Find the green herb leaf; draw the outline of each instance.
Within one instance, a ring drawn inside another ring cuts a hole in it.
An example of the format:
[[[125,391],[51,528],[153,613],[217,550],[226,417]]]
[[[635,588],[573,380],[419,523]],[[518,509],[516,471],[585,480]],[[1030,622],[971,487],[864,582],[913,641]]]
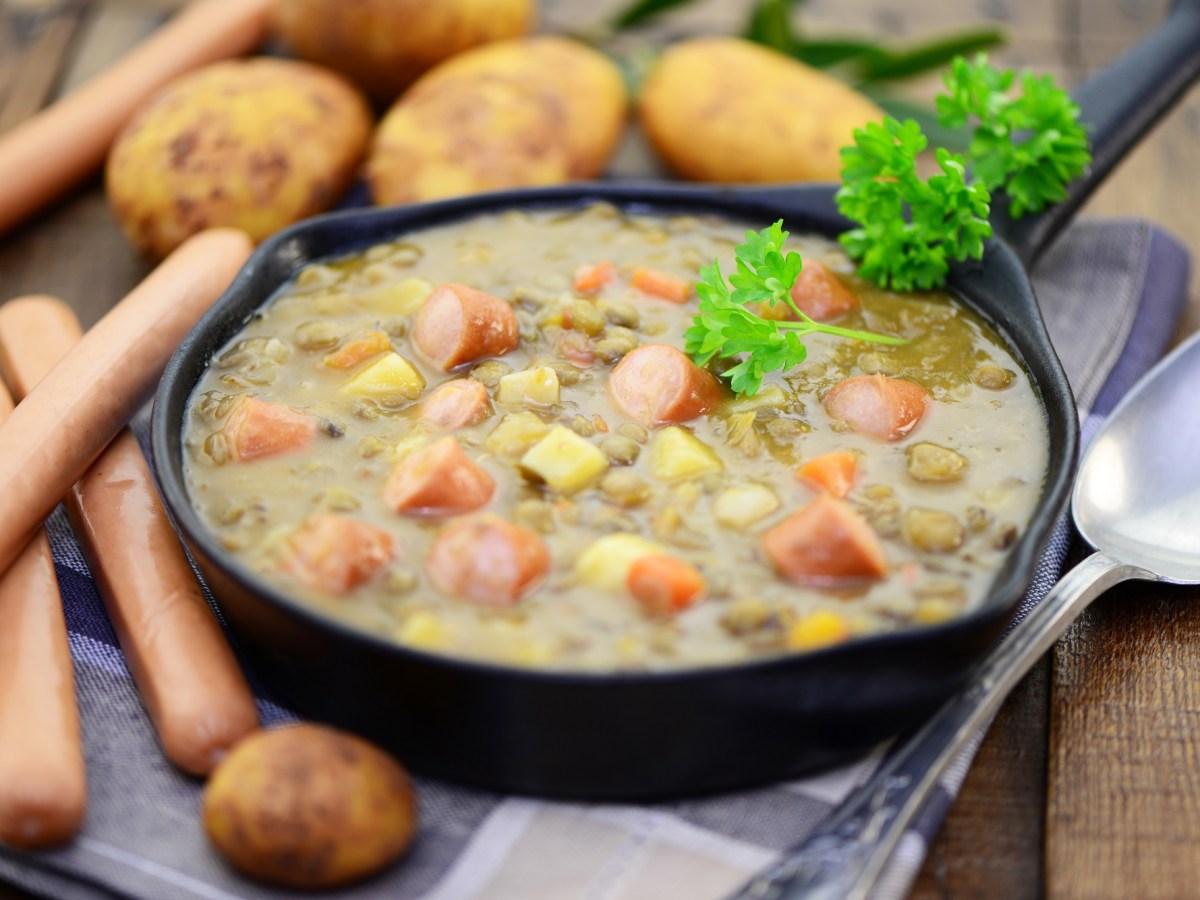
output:
[[[693,0],[635,0],[629,6],[612,16],[610,20],[611,26],[615,31],[641,24],[673,9],[693,2]]]
[[[1020,95],[1011,98],[1007,93],[1018,79],[1015,72],[993,68],[982,53],[972,62],[956,58],[944,80],[949,94],[937,97],[938,120],[945,126],[955,128],[976,122],[968,152],[974,173],[990,190],[1003,189],[1011,199],[1010,213],[1015,219],[1066,199],[1066,184],[1083,173],[1091,161],[1086,132],[1078,121],[1079,109],[1066,91],[1056,85],[1051,76],[1038,76],[1027,72],[1020,75]]]
[[[1005,42],[1006,36],[1002,29],[988,27],[943,35],[901,50],[890,50],[883,48],[863,55],[857,62],[861,79],[866,82],[909,78],[944,66],[959,56],[987,49]]]
[[[789,369],[804,361],[807,352],[800,336],[818,331],[852,339],[892,345],[904,344],[904,339],[815,322],[797,308],[789,293],[803,266],[799,253],[783,250],[788,236],[780,220],[759,232],[747,231],[745,243],[735,248],[736,271],[727,284],[717,261],[701,269],[696,288],[700,308],[685,336],[685,348],[697,365],[704,366],[715,358],[728,359],[741,357],[736,365],[722,373],[736,393],[750,396],[759,390],[763,377],[769,372]],[[761,317],[746,305],[759,302],[772,306],[784,302],[797,317],[796,321],[774,321]]]
[[[990,195],[983,183],[966,183],[964,158],[941,148],[935,155],[940,172],[923,181],[916,171],[916,157],[928,144],[917,122],[886,117],[882,123],[871,123],[853,132],[855,144],[842,149],[842,186],[835,196],[840,212],[860,225],[839,238],[851,257],[860,260],[860,274],[884,286],[900,290],[929,289],[943,284],[951,261],[982,257],[984,239],[993,233],[989,221]]]

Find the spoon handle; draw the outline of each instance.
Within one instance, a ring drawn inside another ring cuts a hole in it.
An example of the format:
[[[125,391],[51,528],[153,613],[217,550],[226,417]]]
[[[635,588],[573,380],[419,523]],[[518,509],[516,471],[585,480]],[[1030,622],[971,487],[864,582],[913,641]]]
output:
[[[991,717],[1011,690],[1093,599],[1117,583],[1131,579],[1159,580],[1152,572],[1116,560],[1099,551],[1072,569],[984,660],[965,688],[948,700],[927,724],[896,750],[873,777],[848,797],[830,819],[773,867],[747,884],[729,900],[863,900],[871,896],[890,856],[927,797],[951,763]]]

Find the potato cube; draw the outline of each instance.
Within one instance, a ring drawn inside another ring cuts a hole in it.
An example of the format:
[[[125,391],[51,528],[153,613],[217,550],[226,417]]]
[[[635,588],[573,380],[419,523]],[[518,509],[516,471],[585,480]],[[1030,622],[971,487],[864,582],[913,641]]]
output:
[[[550,406],[558,403],[561,395],[559,378],[555,370],[548,367],[538,367],[506,375],[500,378],[495,395],[496,402],[506,405],[527,405]]]
[[[619,591],[625,590],[629,572],[634,563],[643,556],[666,553],[666,547],[635,534],[617,533],[600,537],[579,555],[574,566],[575,574],[581,582],[604,590]]]
[[[400,397],[406,400],[413,400],[420,396],[425,386],[425,380],[417,370],[404,358],[393,352],[389,352],[341,386],[340,393],[345,395],[381,399]]]
[[[437,649],[446,647],[449,643],[451,635],[448,628],[437,615],[431,612],[421,610],[412,613],[406,617],[396,633],[397,639],[407,645],[421,649]]]
[[[520,457],[550,432],[551,426],[542,421],[537,415],[531,412],[514,412],[504,416],[488,436],[485,443],[489,452],[502,457]]]
[[[850,630],[844,617],[833,611],[818,610],[799,620],[792,626],[787,635],[787,647],[793,650],[816,650],[845,641],[850,637]]]
[[[688,431],[678,426],[671,426],[662,429],[655,434],[650,446],[650,471],[655,478],[668,482],[698,477],[721,470],[723,466],[715,452]]]
[[[603,474],[609,468],[609,460],[605,453],[567,427],[559,425],[554,427],[549,433],[523,455],[519,464],[524,473],[544,482],[552,488],[563,493],[572,493],[585,487]]]
[[[373,311],[381,315],[410,315],[416,313],[434,288],[433,284],[424,278],[410,277],[398,281],[381,284],[370,288],[363,293],[363,301]]]
[[[778,509],[781,502],[774,492],[765,486],[756,484],[746,484],[732,487],[722,492],[714,501],[714,511],[717,521],[723,526],[736,529],[744,529]]]

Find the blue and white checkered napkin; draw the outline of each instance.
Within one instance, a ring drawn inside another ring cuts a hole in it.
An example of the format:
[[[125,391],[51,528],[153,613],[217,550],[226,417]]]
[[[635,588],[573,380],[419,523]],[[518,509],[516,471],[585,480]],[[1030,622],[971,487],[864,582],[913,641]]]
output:
[[[505,797],[418,778],[421,824],[419,836],[407,859],[375,879],[329,896],[353,898],[426,898],[430,900],[672,900],[701,900],[725,896],[800,840],[879,765],[879,752],[852,765],[805,780],[716,797],[650,806],[589,806]],[[162,756],[84,562],[60,510],[50,521],[49,530],[70,631],[89,778],[89,809],[85,828],[75,841],[61,849],[28,855],[0,849],[0,878],[55,898],[273,898],[286,893],[251,883],[230,870],[208,845],[200,826],[201,783],[177,772]],[[1034,280],[1050,329],[1076,392],[1086,440],[1126,391],[1165,351],[1186,296],[1189,262],[1181,245],[1143,221],[1085,222],[1074,227],[1042,261]],[[964,754],[895,853],[883,894],[901,898],[907,891],[973,757],[974,749]],[[1028,596],[1026,608],[1042,598],[1056,578],[1070,538],[1065,526],[1054,538]],[[266,724],[287,720],[291,714],[265,699],[259,705]]]

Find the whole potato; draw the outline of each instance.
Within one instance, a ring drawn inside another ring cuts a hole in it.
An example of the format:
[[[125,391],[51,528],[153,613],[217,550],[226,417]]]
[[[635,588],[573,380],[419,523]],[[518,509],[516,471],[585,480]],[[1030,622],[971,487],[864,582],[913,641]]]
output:
[[[575,41],[552,35],[491,44],[454,57],[423,76],[387,113],[376,132],[367,168],[376,202],[383,204],[415,202],[502,188],[543,185],[593,177],[602,171],[620,139],[627,112],[626,94],[620,71],[605,56]]]
[[[257,242],[298,219],[326,210],[338,200],[353,179],[369,139],[372,118],[365,98],[340,76],[306,63],[263,58],[214,64],[175,81],[158,94],[124,127],[109,155],[106,175],[108,199],[125,233],[134,245],[151,257],[163,257],[187,237],[209,226],[232,226],[243,230]]]
[[[380,102],[391,102],[419,75],[442,60],[478,45],[526,34],[534,24],[537,9],[534,0],[287,0],[277,5],[277,30],[298,56],[328,66],[348,75]]]
[[[320,725],[304,724],[256,732],[238,743],[214,771],[204,792],[203,819],[207,836],[232,865],[249,876],[272,883],[303,889],[331,887],[363,878],[397,859],[408,848],[416,827],[416,806],[406,773],[394,759],[375,746],[353,735]]]
[[[645,80],[640,99],[640,121],[645,132],[666,163],[685,179],[722,182],[835,181],[841,173],[840,147],[852,143],[852,130],[883,117],[883,112],[867,98],[832,77],[770,49],[737,38],[700,38],[677,43],[665,52]]]

